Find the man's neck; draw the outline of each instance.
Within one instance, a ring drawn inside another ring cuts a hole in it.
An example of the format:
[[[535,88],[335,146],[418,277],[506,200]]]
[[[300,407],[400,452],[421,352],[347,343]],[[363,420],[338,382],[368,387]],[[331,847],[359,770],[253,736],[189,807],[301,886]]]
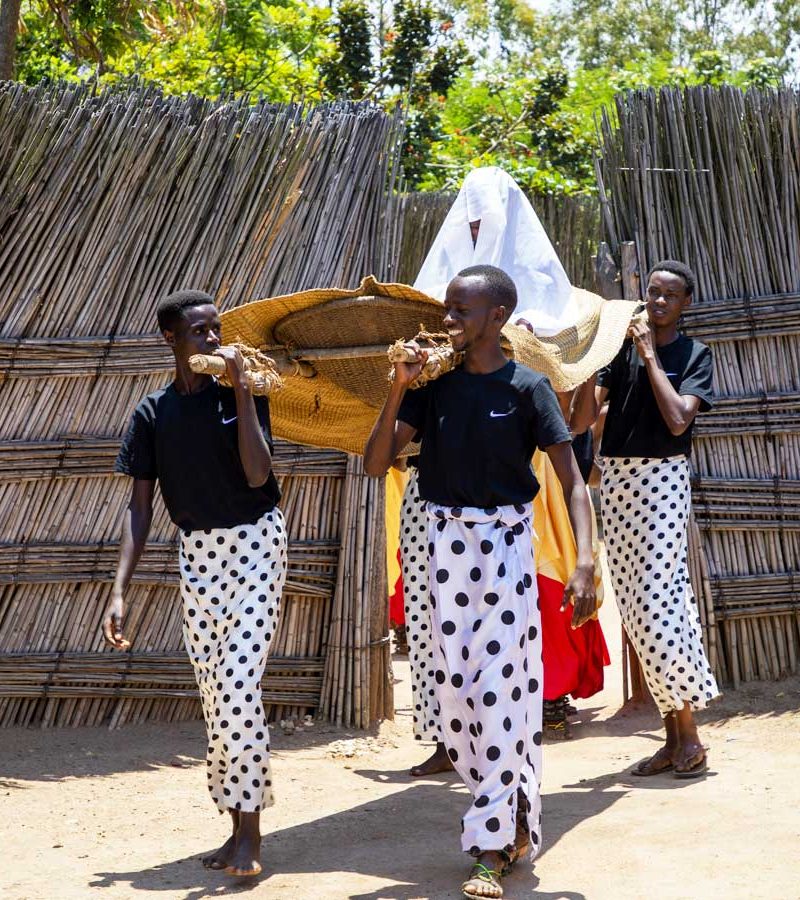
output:
[[[485,344],[479,342],[466,350],[462,369],[472,374],[490,374],[504,367],[509,362],[501,348],[499,341],[492,341]]]
[[[675,341],[679,336],[679,332],[676,324],[660,328],[653,328],[656,346],[661,347],[669,344]]]
[[[174,381],[175,387],[179,394],[188,395],[199,393],[207,387],[212,380],[212,376],[193,372],[189,366],[188,360],[181,360],[176,358],[176,365]]]

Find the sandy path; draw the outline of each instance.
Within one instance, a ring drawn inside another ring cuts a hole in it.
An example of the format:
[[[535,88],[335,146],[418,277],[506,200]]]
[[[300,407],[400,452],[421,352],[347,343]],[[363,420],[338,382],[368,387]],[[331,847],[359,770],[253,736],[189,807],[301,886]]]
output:
[[[265,878],[245,886],[202,869],[197,856],[225,840],[225,822],[216,816],[205,794],[202,725],[138,726],[119,732],[96,730],[0,732],[0,828],[5,863],[0,868],[0,895],[6,900],[72,898],[124,898],[151,894],[165,900],[186,900],[237,893],[278,900],[457,898],[467,862],[458,849],[458,821],[467,801],[464,789],[453,776],[416,782],[405,775],[409,766],[427,754],[411,737],[407,663],[396,662],[398,718],[368,738],[319,725],[274,738],[278,805],[266,815]],[[655,712],[618,712],[620,678],[613,670],[605,693],[584,702],[572,742],[547,745],[545,754],[544,849],[532,873],[525,865],[506,881],[506,897],[578,900],[703,900],[707,898],[793,900],[800,897],[800,781],[798,749],[800,730],[800,679],[759,686],[728,696],[703,718],[703,736],[711,746],[711,775],[702,782],[680,783],[666,776],[643,781],[625,776],[625,769],[658,746]],[[608,604],[602,612],[611,644],[619,629]]]

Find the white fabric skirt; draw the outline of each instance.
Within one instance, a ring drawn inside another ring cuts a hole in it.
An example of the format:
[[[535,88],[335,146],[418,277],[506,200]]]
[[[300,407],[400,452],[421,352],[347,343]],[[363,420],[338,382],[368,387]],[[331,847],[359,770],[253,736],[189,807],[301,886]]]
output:
[[[435,692],[432,633],[431,628],[428,551],[428,520],[425,501],[419,498],[417,469],[411,469],[402,500],[400,519],[400,548],[405,618],[411,675],[414,735],[416,740],[441,741],[441,730]]]
[[[601,485],[601,507],[608,564],[616,598],[626,631],[640,660],[648,687],[663,717],[689,703],[693,709],[703,709],[719,692],[704,649],[698,608],[688,574],[687,559],[687,535],[691,496],[689,465],[685,455],[663,459],[629,458],[605,458]]]
[[[542,661],[541,618],[536,584],[531,522],[532,504],[494,508],[445,507],[428,503],[431,550],[430,577],[436,691],[444,742],[454,766],[474,798],[462,821],[462,849],[474,855],[487,850],[513,849],[518,815],[530,832],[532,857],[540,847],[541,802],[539,792],[542,734]]]
[[[287,566],[287,536],[282,512],[276,507],[254,524],[181,533],[180,568],[184,618],[184,640],[199,686],[208,739],[207,774],[210,795],[220,811],[258,812],[273,804],[269,734],[262,702],[261,683],[269,648],[276,629]]]

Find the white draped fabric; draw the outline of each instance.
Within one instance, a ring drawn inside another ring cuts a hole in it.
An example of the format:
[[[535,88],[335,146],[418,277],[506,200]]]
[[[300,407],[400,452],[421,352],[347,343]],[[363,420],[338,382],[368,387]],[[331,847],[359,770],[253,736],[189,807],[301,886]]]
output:
[[[496,166],[474,169],[468,174],[425,260],[413,287],[443,302],[448,283],[465,267],[482,264],[493,265],[505,271],[515,282],[518,293],[518,306],[510,321],[517,323],[521,318],[530,323],[536,332],[543,335],[553,334],[575,324],[579,318],[579,312],[568,277],[536,213],[522,190],[506,172]],[[469,222],[481,221],[477,241],[473,247]]]

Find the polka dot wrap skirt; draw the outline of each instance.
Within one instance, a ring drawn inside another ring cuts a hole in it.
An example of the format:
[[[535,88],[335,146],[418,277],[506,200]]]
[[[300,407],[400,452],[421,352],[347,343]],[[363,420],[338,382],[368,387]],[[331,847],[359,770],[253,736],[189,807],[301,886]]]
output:
[[[199,687],[207,733],[207,778],[211,796],[220,811],[231,809],[255,813],[273,804],[269,736],[260,686],[269,648],[277,626],[281,594],[287,567],[287,539],[283,515],[276,507],[254,524],[182,533],[180,552],[181,589],[184,617],[184,640]]]
[[[719,692],[704,649],[698,608],[688,574],[687,559],[687,532],[691,498],[690,471],[686,456],[662,459],[630,458],[606,458],[601,485],[601,508],[608,564],[616,598],[626,631],[640,660],[648,687],[663,717],[688,703],[695,710],[704,708]]]
[[[419,498],[417,469],[411,468],[403,497],[400,518],[400,545],[406,633],[409,649],[409,660],[411,673],[414,735],[417,740],[437,741],[442,740],[435,691],[432,635],[431,631],[428,553],[428,520],[425,501]]]
[[[431,618],[434,637],[435,684],[444,743],[457,771],[474,798],[462,821],[462,849],[474,855],[487,851],[513,848],[518,818],[530,832],[532,856],[539,850],[541,810],[539,791],[542,733],[542,662],[541,623],[534,569],[530,504],[495,508],[444,507],[429,503]]]

